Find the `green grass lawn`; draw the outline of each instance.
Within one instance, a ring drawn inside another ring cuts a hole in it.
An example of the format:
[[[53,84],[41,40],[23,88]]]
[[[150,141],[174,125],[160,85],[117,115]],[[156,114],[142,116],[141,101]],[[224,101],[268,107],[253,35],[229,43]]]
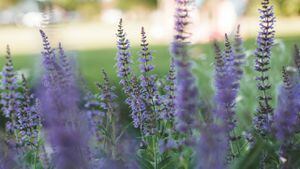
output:
[[[80,51],[75,54],[76,56],[77,64],[81,73],[86,80],[88,85],[93,89],[95,89],[94,83],[101,80],[102,76],[99,72],[102,68],[106,70],[114,84],[118,85],[118,79],[116,76],[116,70],[115,63],[116,49],[112,48],[113,49],[106,49],[86,51]],[[251,39],[245,42],[245,46],[247,57],[244,67],[245,73],[241,83],[241,91],[238,100],[238,109],[241,127],[247,127],[251,122],[250,117],[255,111],[257,94],[256,93],[255,71],[253,70],[254,60],[253,52],[256,45],[255,40]],[[214,59],[214,52],[211,44],[200,44],[191,47],[191,55],[195,61],[194,68],[195,75],[197,76],[202,103],[206,105],[213,105],[212,101],[213,88],[212,83],[214,71],[213,63]],[[271,65],[270,80],[273,85],[272,92],[273,98],[276,98],[275,94],[278,86],[281,81],[281,76],[282,66],[292,65],[291,64],[294,43],[299,43],[300,36],[290,37],[279,38],[276,40],[276,44],[273,49],[273,55],[271,61]],[[170,56],[168,46],[151,46],[154,57],[154,63],[156,67],[155,72],[161,77],[165,76],[166,72],[168,71]],[[16,69],[27,69],[30,75],[39,75],[39,55],[27,55],[18,55],[13,58]],[[134,66],[136,70],[138,67],[137,58],[139,47],[132,47],[132,53],[134,60]],[[4,59],[2,56],[0,62],[2,66]]]

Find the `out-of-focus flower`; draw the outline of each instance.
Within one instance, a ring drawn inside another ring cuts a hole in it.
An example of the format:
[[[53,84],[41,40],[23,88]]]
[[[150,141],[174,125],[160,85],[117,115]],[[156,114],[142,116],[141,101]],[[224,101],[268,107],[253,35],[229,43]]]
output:
[[[215,43],[216,60],[215,67],[215,83],[216,93],[215,98],[216,104],[215,113],[216,119],[222,121],[224,126],[227,130],[227,132],[231,132],[236,125],[235,114],[235,109],[236,99],[238,92],[239,86],[240,74],[242,73],[242,69],[240,64],[236,64],[235,55],[231,48],[231,45],[226,34],[225,39],[225,51],[223,54],[222,52],[217,44]]]
[[[296,127],[298,119],[297,119],[299,111],[300,111],[299,106],[300,97],[299,94],[299,84],[295,85],[290,76],[286,71],[284,67],[283,70],[283,86],[281,86],[279,93],[278,100],[278,104],[275,110],[274,120],[274,124],[276,131],[276,137],[282,142],[286,144],[290,141],[290,137],[294,134]]]
[[[177,6],[175,14],[175,33],[173,41],[171,45],[171,53],[175,59],[176,71],[176,79],[175,102],[175,115],[176,127],[180,132],[185,133],[198,126],[197,114],[198,112],[198,89],[196,84],[194,75],[192,73],[191,68],[191,64],[187,50],[189,34],[186,29],[189,23],[189,9],[188,9],[190,1],[188,0],[175,0]]]
[[[87,128],[87,120],[85,115],[81,111],[78,106],[79,100],[79,94],[78,89],[75,84],[69,85],[71,84],[64,85],[67,81],[64,76],[63,69],[57,62],[56,58],[52,49],[44,32],[41,29],[41,34],[42,36],[44,49],[43,54],[44,64],[43,84],[40,88],[39,95],[39,99],[41,103],[41,113],[43,117],[43,125],[46,132],[46,137],[54,152],[53,159],[55,168],[63,169],[76,168],[87,168],[88,166],[87,144],[89,135]]]

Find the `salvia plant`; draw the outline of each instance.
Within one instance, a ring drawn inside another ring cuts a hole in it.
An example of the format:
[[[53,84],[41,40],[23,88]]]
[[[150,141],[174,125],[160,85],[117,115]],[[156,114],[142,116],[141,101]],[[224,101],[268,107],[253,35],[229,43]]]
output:
[[[192,35],[189,31],[190,21],[190,12],[193,8],[193,2],[189,0],[175,0],[176,4],[175,14],[174,35],[170,47],[171,56],[168,73],[162,78],[155,73],[154,58],[159,58],[151,49],[145,27],[140,28],[140,47],[137,62],[132,58],[130,43],[121,18],[116,33],[116,69],[120,84],[113,84],[105,70],[102,70],[101,82],[96,83],[97,91],[92,91],[84,84],[71,57],[65,52],[61,43],[56,48],[51,45],[45,32],[40,30],[43,48],[40,81],[31,89],[26,76],[15,70],[10,49],[8,45],[1,76],[0,97],[1,114],[3,121],[0,142],[0,169],[17,169],[21,168],[46,169],[175,169],[224,169],[228,168],[245,169],[296,169],[300,167],[300,145],[299,141],[300,121],[300,48],[295,44],[293,58],[295,70],[286,64],[282,69],[282,82],[278,88],[277,96],[273,95],[274,87],[271,83],[270,70],[279,68],[271,67],[272,50],[275,38],[275,17],[272,5],[269,0],[261,0],[259,27],[256,50],[252,52],[255,59],[252,67],[256,72],[256,86],[257,96],[256,100],[257,108],[252,114],[252,125],[246,128],[238,127],[242,124],[238,119],[238,98],[241,86],[240,82],[244,76],[244,64],[247,58],[239,25],[232,38],[229,34],[224,34],[224,43],[214,41],[212,45],[214,52],[214,73],[213,77],[214,95],[210,100],[211,106],[205,108],[198,83],[207,83],[196,78],[189,40]],[[131,121],[126,125],[122,119],[128,115]],[[135,71],[133,62],[139,64],[139,71]],[[118,86],[123,93],[119,93]]]

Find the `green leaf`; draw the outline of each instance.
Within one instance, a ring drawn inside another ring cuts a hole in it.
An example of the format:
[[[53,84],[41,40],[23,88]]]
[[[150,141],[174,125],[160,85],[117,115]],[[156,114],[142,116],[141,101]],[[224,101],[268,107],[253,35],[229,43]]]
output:
[[[136,156],[138,163],[142,169],[153,169],[154,168],[151,162],[144,158],[142,157],[138,156],[137,157]]]
[[[162,161],[159,162],[158,167],[160,169],[174,169],[175,167],[175,163],[176,163],[174,159],[171,158],[173,157],[168,156],[164,158],[163,157]]]

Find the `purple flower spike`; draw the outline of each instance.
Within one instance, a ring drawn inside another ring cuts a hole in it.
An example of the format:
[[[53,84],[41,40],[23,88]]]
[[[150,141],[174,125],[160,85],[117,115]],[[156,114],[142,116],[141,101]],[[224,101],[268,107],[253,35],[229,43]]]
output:
[[[290,137],[294,134],[296,127],[298,114],[300,110],[299,107],[299,85],[294,85],[292,80],[289,74],[287,73],[285,68],[283,68],[283,85],[280,89],[280,92],[278,98],[278,103],[277,107],[275,111],[274,119],[274,123],[276,131],[276,137],[282,142],[286,144],[290,141]]]
[[[270,132],[270,127],[272,122],[270,118],[271,118],[273,113],[273,109],[270,103],[272,98],[269,92],[269,90],[271,87],[268,74],[270,67],[271,48],[272,48],[274,41],[274,34],[275,36],[274,26],[275,18],[273,10],[273,6],[269,6],[269,0],[263,0],[261,4],[262,8],[259,10],[260,14],[260,31],[257,38],[257,44],[258,46],[255,52],[256,57],[255,64],[255,70],[260,74],[257,78],[257,87],[260,93],[258,102],[259,106],[253,120],[255,127],[255,129],[259,131],[261,135],[265,135]]]
[[[237,95],[239,87],[240,73],[241,69],[240,65],[236,65],[236,59],[234,54],[231,48],[231,45],[226,34],[225,37],[225,53],[222,52],[217,44],[215,43],[216,62],[215,65],[215,83],[216,89],[215,102],[216,100],[215,116],[217,119],[222,121],[224,126],[228,132],[232,131],[236,125],[235,122],[235,106],[236,102],[235,102]]]
[[[19,114],[20,106],[20,102],[19,97],[20,99],[20,94],[18,91],[19,86],[17,83],[17,75],[14,69],[9,46],[7,44],[7,48],[6,63],[1,73],[2,78],[1,95],[1,109],[3,113],[4,117],[8,118],[7,119],[6,125],[6,129],[9,133],[13,134],[14,133],[16,137],[18,137],[16,133],[17,117],[18,112]],[[15,139],[19,140],[19,137]]]
[[[147,112],[151,114],[146,115],[149,117],[148,120],[148,127],[150,127],[152,131],[151,133],[154,133],[155,128],[158,117],[161,113],[162,110],[161,105],[161,97],[158,93],[158,91],[156,83],[156,76],[152,74],[150,74],[154,68],[155,67],[151,64],[152,58],[151,50],[150,52],[149,49],[146,34],[144,29],[142,26],[141,33],[142,36],[141,41],[141,46],[142,48],[140,52],[140,63],[141,61],[140,68],[140,72],[141,70],[142,74],[140,77],[141,86],[142,90],[143,98],[151,111]]]
[[[144,122],[146,117],[146,106],[147,106],[144,100],[143,99],[143,94],[137,78],[132,72],[130,64],[132,63],[131,56],[131,54],[129,50],[130,49],[130,45],[129,41],[126,37],[126,33],[124,32],[122,19],[120,19],[117,32],[117,39],[118,37],[117,44],[118,51],[117,54],[117,60],[118,76],[121,80],[119,81],[123,88],[123,90],[127,96],[126,102],[129,106],[131,110],[131,116],[133,120],[133,123],[135,128],[139,128],[143,132],[147,132],[146,129]],[[145,47],[147,47],[146,44]]]
[[[175,118],[176,128],[181,132],[185,133],[198,126],[198,121],[197,117],[198,109],[198,89],[195,83],[195,78],[191,70],[191,64],[189,60],[189,56],[187,51],[188,39],[190,35],[186,30],[189,23],[189,11],[188,6],[190,2],[189,0],[175,0],[177,6],[175,16],[175,33],[173,42],[171,46],[171,52],[174,58],[175,56],[176,74],[176,79],[175,102]]]
[[[54,155],[53,158],[55,168],[61,169],[78,168],[88,168],[87,156],[87,145],[89,137],[89,133],[87,129],[87,120],[85,116],[78,107],[79,99],[79,94],[78,89],[75,83],[71,85],[65,85],[66,79],[63,68],[57,61],[54,52],[50,46],[46,35],[41,31],[42,38],[44,43],[44,51],[42,52],[44,59],[43,65],[45,70],[43,76],[43,84],[41,87],[39,92],[40,108],[43,119],[43,124],[46,135],[46,139],[52,147]]]
[[[198,111],[198,89],[195,83],[195,79],[193,75],[188,68],[190,66],[189,64],[185,65],[180,63],[178,65],[179,68],[176,79],[177,77],[175,96],[175,111],[176,127],[179,131],[184,133],[191,130],[192,129],[196,128],[198,125],[197,115]]]
[[[186,29],[190,22],[189,19],[189,11],[188,6],[190,2],[190,0],[175,0],[177,6],[175,10],[175,23],[174,28],[176,32],[173,38],[174,38],[174,40],[171,46],[171,53],[175,56],[179,56],[183,59],[185,60],[187,56],[187,52],[186,47],[189,42],[186,40],[190,37],[190,33],[187,32]]]
[[[130,90],[130,83],[131,69],[130,64],[132,63],[131,58],[131,53],[129,52],[130,46],[129,40],[126,37],[126,32],[125,34],[123,27],[122,20],[121,18],[118,27],[118,33],[116,34],[118,39],[117,44],[118,51],[117,54],[117,59],[118,75],[121,79],[120,83],[123,87],[126,94],[129,94]]]

